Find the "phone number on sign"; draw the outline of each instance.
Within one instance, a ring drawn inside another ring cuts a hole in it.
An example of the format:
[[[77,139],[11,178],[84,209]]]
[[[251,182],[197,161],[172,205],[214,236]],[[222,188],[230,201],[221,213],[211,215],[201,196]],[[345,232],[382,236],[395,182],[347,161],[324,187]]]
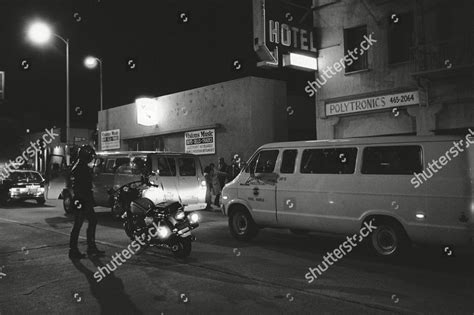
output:
[[[398,96],[390,97],[390,102],[394,104],[409,102],[416,100],[414,94],[406,94],[408,95],[404,95]]]

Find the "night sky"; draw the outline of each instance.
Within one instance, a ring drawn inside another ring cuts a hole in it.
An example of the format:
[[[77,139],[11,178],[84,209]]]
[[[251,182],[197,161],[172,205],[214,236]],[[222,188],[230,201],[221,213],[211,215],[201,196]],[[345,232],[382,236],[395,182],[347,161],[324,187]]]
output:
[[[104,107],[108,108],[131,103],[139,96],[158,96],[251,75],[283,79],[289,82],[289,90],[304,95],[303,86],[306,79],[311,80],[315,75],[291,70],[262,70],[255,67],[257,60],[252,44],[252,0],[231,1],[227,0],[129,0],[0,0],[0,71],[6,71],[6,98],[1,105],[1,117],[17,119],[20,127],[38,130],[54,126],[63,127],[65,120],[65,44],[56,39],[44,47],[35,46],[26,40],[26,28],[30,21],[41,19],[51,24],[57,34],[70,39],[71,103],[71,127],[95,127],[99,105],[99,71],[85,68],[82,61],[86,55],[93,55],[103,60]],[[131,72],[127,67],[127,61],[132,58],[136,61],[136,68]],[[309,124],[303,121],[313,109],[306,113],[299,111],[301,121],[295,125]],[[240,70],[234,69],[233,63],[236,59],[243,65]],[[24,59],[29,63],[28,70],[24,70],[21,64]],[[303,0],[297,2],[309,6],[311,1]],[[181,13],[186,14],[187,22],[183,23]],[[311,100],[302,106],[310,108]]]

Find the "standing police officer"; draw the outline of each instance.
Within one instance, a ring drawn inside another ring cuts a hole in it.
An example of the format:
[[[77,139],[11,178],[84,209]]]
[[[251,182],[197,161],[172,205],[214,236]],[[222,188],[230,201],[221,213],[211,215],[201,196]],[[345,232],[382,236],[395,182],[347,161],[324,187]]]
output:
[[[90,255],[96,255],[106,253],[97,248],[95,242],[95,236],[97,221],[93,206],[94,206],[94,202],[92,192],[92,170],[88,165],[93,159],[95,155],[94,149],[89,145],[84,145],[79,149],[77,161],[74,164],[71,171],[71,181],[73,193],[73,205],[75,216],[74,225],[71,232],[70,241],[69,258],[74,259],[80,259],[86,257],[78,250],[78,241],[80,230],[85,219],[87,218],[88,222],[87,235],[87,253]]]

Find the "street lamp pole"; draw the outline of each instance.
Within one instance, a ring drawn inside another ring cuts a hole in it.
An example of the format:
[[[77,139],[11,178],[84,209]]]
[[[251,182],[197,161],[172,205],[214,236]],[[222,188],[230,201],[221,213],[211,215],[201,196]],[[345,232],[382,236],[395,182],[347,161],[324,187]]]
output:
[[[100,86],[100,109],[102,112],[103,108],[103,78],[102,61],[101,59],[93,56],[87,56],[84,60],[84,64],[87,68],[92,69],[94,69],[97,65],[99,66]]]
[[[66,45],[66,144],[69,144],[70,122],[70,85],[69,80],[70,76],[69,71],[69,41],[68,39],[64,41]]]
[[[103,81],[102,66],[102,62],[99,58],[98,60],[99,64],[100,82],[100,109],[102,112],[103,108]]]
[[[51,35],[61,40],[65,44],[66,48],[66,147],[68,146],[70,138],[70,91],[69,56],[69,39],[66,39],[57,34],[52,31],[50,26],[45,23],[40,21],[36,21],[29,26],[28,32],[28,36],[31,41],[36,44],[45,44],[50,41]]]
[[[51,34],[59,39],[65,44],[66,48],[66,145],[69,145],[70,133],[70,74],[69,68],[70,63],[69,60],[69,39],[66,39],[55,33]]]

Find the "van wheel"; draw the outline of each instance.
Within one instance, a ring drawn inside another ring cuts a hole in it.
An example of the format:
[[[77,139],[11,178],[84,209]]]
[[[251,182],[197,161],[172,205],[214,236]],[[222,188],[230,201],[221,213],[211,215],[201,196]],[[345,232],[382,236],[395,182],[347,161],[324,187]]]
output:
[[[247,211],[242,209],[239,209],[234,211],[230,214],[228,222],[231,235],[238,240],[242,241],[246,241],[250,240],[256,236],[258,232],[258,228],[250,215]]]
[[[67,194],[63,197],[63,207],[65,211],[66,214],[71,214],[72,212],[72,200],[71,195]]]
[[[381,257],[398,257],[407,249],[409,244],[409,240],[404,230],[398,223],[384,220],[377,220],[375,225],[377,228],[373,231],[369,237],[368,242],[369,248],[374,255]]]

